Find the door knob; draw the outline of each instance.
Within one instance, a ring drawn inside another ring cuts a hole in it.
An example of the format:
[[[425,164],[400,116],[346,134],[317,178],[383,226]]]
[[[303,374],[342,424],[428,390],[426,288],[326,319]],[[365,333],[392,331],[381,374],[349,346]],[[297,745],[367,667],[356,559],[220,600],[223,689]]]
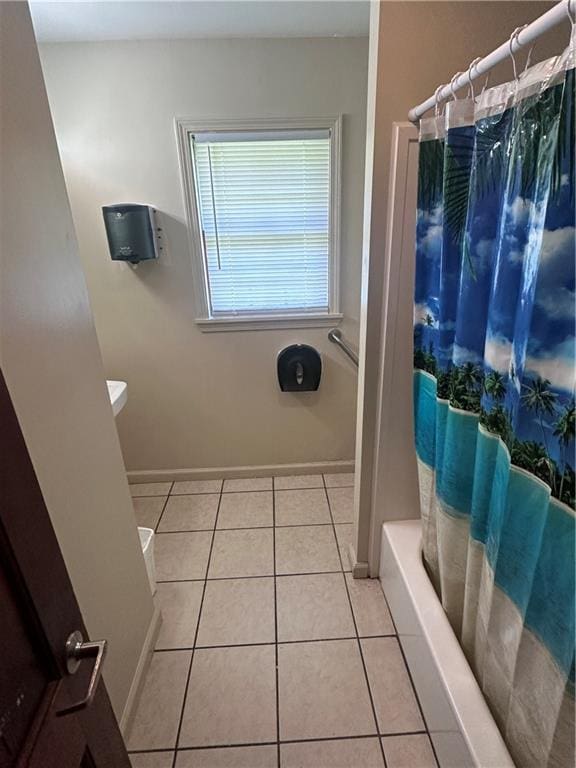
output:
[[[57,712],[58,716],[66,715],[83,709],[89,706],[94,698],[96,692],[107,650],[107,640],[85,642],[82,633],[78,630],[71,633],[67,639],[65,649],[66,666],[69,674],[75,674],[83,659],[91,658],[95,659],[94,665],[85,698]]]

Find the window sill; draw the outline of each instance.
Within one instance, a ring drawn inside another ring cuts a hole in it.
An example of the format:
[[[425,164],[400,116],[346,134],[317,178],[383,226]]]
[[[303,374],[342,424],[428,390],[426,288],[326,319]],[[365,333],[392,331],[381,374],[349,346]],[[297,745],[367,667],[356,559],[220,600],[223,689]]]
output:
[[[196,319],[196,323],[202,332],[220,332],[265,330],[292,329],[322,327],[329,327],[338,324],[344,316],[340,313],[333,313],[329,314],[293,315],[239,317],[221,318],[204,318]]]

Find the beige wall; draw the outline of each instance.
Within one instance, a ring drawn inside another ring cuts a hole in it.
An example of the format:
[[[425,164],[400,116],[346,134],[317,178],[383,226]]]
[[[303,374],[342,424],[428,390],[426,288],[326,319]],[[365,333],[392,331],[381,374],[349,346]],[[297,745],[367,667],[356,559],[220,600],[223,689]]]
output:
[[[379,82],[378,99],[378,142],[382,141],[384,150],[382,159],[387,178],[392,121],[406,121],[409,109],[432,95],[439,84],[448,83],[457,71],[466,71],[473,58],[486,55],[505,41],[516,27],[529,23],[552,7],[554,3],[516,0],[441,2],[384,2],[380,4],[380,15],[378,61]],[[533,62],[559,53],[569,42],[569,21],[538,39],[532,55]],[[511,80],[513,76],[512,63],[507,61],[492,70],[489,85]],[[524,66],[526,53],[519,53],[517,57],[519,70]],[[475,82],[477,91],[482,89],[485,77]],[[465,90],[457,92],[459,96],[465,95]],[[382,191],[385,198],[388,185]]]
[[[201,333],[194,323],[192,276],[173,118],[343,115],[342,286],[343,331],[355,345],[358,337],[367,56],[366,39],[238,39],[43,45],[41,56],[107,376],[128,381],[128,403],[118,422],[127,469],[138,470],[274,464],[353,459],[354,449],[356,373],[341,352],[327,341],[327,329]],[[160,212],[169,248],[158,263],[141,264],[137,270],[109,260],[100,208],[104,204],[132,201],[154,204]],[[324,371],[319,393],[280,394],[274,375],[277,351],[293,342],[311,343],[323,353]]]
[[[0,244],[0,355],[1,365],[87,628],[92,638],[107,638],[110,644],[103,675],[117,716],[121,716],[153,611],[153,606],[141,552],[117,435],[107,393],[105,378],[78,250],[27,3],[4,2],[0,4],[0,132],[2,237]]]
[[[362,415],[358,435],[356,461],[362,465],[361,483],[356,487],[356,508],[358,517],[357,560],[371,563],[373,576],[378,573],[379,531],[376,525],[370,534],[370,521],[378,518],[397,519],[418,516],[416,489],[417,483],[412,432],[412,357],[395,354],[398,364],[394,373],[393,409],[388,418],[384,455],[376,457],[375,426],[379,420],[378,409],[382,335],[382,289],[385,272],[386,217],[393,122],[406,122],[409,109],[433,94],[439,84],[449,82],[456,71],[466,70],[472,58],[485,55],[505,41],[516,27],[531,21],[550,8],[552,3],[530,2],[382,2],[375,9],[375,24],[370,41],[370,78],[367,150],[365,231],[364,238],[361,342],[367,351],[366,367],[360,370],[358,407]],[[533,62],[559,53],[568,42],[569,21],[538,40],[533,53]],[[399,297],[401,326],[399,330],[400,346],[410,351],[412,343],[412,312],[404,310],[412,306],[411,281],[400,278],[406,292]],[[490,84],[512,79],[512,64],[507,61],[491,72]],[[386,477],[392,480],[380,489],[372,469],[387,462]],[[518,56],[519,67],[524,67],[525,53]],[[403,270],[413,266],[406,263]]]

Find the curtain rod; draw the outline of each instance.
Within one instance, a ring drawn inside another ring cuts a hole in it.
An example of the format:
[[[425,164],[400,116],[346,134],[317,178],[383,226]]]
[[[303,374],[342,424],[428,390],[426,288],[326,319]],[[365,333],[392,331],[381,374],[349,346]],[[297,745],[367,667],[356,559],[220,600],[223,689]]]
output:
[[[428,110],[435,106],[436,101],[441,102],[452,96],[452,92],[469,85],[470,81],[479,78],[499,63],[509,58],[511,54],[532,43],[540,36],[562,22],[574,17],[576,6],[576,0],[561,0],[552,8],[537,19],[514,34],[512,39],[505,42],[496,49],[473,65],[468,71],[460,73],[454,77],[452,82],[437,90],[437,94],[431,96],[425,101],[411,109],[408,114],[409,121],[417,122]]]

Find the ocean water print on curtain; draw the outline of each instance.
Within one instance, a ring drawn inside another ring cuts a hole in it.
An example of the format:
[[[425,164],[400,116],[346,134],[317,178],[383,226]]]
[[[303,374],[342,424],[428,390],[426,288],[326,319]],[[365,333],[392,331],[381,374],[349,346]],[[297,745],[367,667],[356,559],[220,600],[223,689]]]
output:
[[[574,766],[575,416],[575,292],[574,67],[572,51],[531,68],[516,82],[487,90],[478,100],[457,100],[448,105],[446,117],[421,121],[414,330],[414,405],[425,562],[446,610],[518,767]]]

